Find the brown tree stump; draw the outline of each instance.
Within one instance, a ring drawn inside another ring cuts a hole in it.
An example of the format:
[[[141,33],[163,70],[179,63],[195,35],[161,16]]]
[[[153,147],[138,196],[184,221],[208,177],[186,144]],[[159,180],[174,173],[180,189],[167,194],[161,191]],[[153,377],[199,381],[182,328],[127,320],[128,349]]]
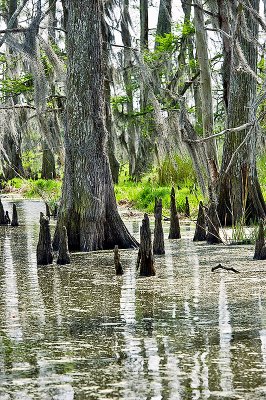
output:
[[[265,260],[266,258],[266,251],[264,233],[264,223],[262,219],[261,218],[259,225],[259,229],[258,236],[256,240],[255,247],[255,251],[253,259],[260,260]]]
[[[140,244],[137,263],[137,270],[140,265],[140,276],[155,276],[154,262],[151,239],[151,233],[148,215],[145,212],[144,217],[142,221],[142,225],[140,228]]]
[[[207,215],[207,224],[208,228],[207,235],[206,239],[208,244],[215,244],[222,243],[222,241],[219,234],[219,221],[217,213],[216,206],[214,202],[212,202],[209,207]]]
[[[205,214],[202,201],[200,201],[199,205],[198,218],[197,216],[196,228],[194,236],[193,241],[206,241],[206,227]]]
[[[12,217],[11,226],[17,226],[19,225],[18,220],[17,209],[15,204],[13,202],[13,208]]]
[[[37,265],[47,265],[52,263],[53,262],[53,258],[51,240],[49,221],[48,217],[44,217],[43,213],[40,213],[40,228],[39,239],[37,247]]]
[[[153,244],[153,253],[157,255],[160,255],[165,254],[164,240],[164,236],[162,224],[162,199],[157,199],[156,197],[155,202],[154,212],[155,220],[154,239]]]
[[[0,225],[4,225],[6,224],[5,221],[5,214],[2,202],[1,203],[1,198],[0,201]]]
[[[62,265],[70,264],[70,254],[68,248],[68,241],[67,230],[65,226],[63,226],[62,229],[60,236],[59,243],[59,252],[57,260],[57,264]]]
[[[185,208],[185,215],[186,217],[190,217],[190,208],[189,204],[188,197],[186,197]]]
[[[123,269],[120,261],[120,257],[119,250],[117,245],[115,245],[114,252],[114,262],[116,273],[116,275],[123,275]]]
[[[179,220],[176,207],[175,196],[175,191],[173,187],[172,188],[171,192],[170,207],[170,227],[168,239],[177,239],[181,238],[180,229]]]

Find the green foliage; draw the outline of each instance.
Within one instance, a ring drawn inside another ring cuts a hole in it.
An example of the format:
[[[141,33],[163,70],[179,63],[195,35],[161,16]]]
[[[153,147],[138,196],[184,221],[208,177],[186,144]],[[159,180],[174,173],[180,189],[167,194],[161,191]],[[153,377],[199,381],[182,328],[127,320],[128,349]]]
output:
[[[115,190],[117,201],[122,203],[125,202],[129,202],[134,207],[139,210],[144,211],[149,213],[153,213],[155,197],[162,198],[164,215],[169,215],[171,185],[160,185],[158,182],[157,173],[146,174],[140,182],[134,182],[128,178],[128,173],[125,169],[120,173],[119,184],[115,186]],[[176,199],[177,209],[179,213],[183,213],[185,209],[186,196],[188,197],[192,212],[196,217],[199,200],[202,200],[202,196],[200,192],[196,191],[191,191],[190,187],[183,186],[178,189],[176,184],[175,186],[176,192]]]
[[[32,74],[28,73],[27,74],[23,74],[16,78],[6,77],[7,78],[1,80],[0,83],[0,90],[2,93],[9,94],[13,94],[18,95],[23,93],[32,92],[33,90],[33,79]]]
[[[192,188],[196,183],[196,176],[191,159],[189,157],[185,157],[181,158],[180,156],[176,155],[173,159],[167,158],[164,161],[158,171],[159,177],[159,185],[167,185],[176,184],[186,186]]]
[[[25,150],[23,153],[22,157],[22,161],[23,167],[25,171],[30,171],[34,173],[36,173],[40,170],[41,166],[42,158],[42,153],[41,151]]]
[[[10,188],[14,188],[21,192],[26,198],[42,198],[46,202],[51,204],[59,200],[61,193],[61,181],[55,180],[49,180],[39,179],[35,181],[30,179],[29,180],[18,178],[13,178],[12,180],[8,181],[6,186],[6,190],[10,190]]]

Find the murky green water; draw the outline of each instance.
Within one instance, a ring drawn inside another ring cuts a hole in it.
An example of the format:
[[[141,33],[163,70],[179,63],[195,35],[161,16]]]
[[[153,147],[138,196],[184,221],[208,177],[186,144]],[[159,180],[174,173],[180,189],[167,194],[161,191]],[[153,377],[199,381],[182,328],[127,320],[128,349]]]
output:
[[[182,240],[166,242],[166,255],[156,258],[157,277],[152,278],[139,278],[135,270],[137,251],[123,251],[120,256],[125,269],[124,277],[114,277],[113,254],[109,252],[72,255],[72,265],[63,267],[51,266],[37,269],[35,253],[39,227],[38,222],[40,211],[44,211],[44,207],[40,202],[18,202],[19,218],[23,225],[18,228],[0,227],[0,400],[51,399],[55,400],[112,399],[253,399],[266,399],[266,262],[253,262],[253,246],[208,246],[204,244],[193,244],[194,226],[182,226]],[[223,272],[211,273],[211,267],[219,262],[240,269],[240,274]],[[139,221],[127,221],[129,229],[138,235]],[[11,210],[11,203],[4,202],[5,208]]]

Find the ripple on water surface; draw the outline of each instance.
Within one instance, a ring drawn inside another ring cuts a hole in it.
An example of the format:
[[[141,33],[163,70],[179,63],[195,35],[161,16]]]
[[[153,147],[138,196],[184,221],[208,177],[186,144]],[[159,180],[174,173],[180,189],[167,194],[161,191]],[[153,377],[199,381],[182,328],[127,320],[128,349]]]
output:
[[[135,268],[137,251],[121,251],[121,261],[126,273],[121,277],[114,277],[113,251],[72,255],[72,264],[64,267],[52,266],[37,268],[35,254],[39,228],[39,211],[45,211],[45,207],[41,202],[21,201],[17,203],[21,225],[17,228],[0,227],[0,400],[53,399],[59,400],[108,399],[266,399],[266,297],[265,292],[266,262],[252,262],[253,246],[208,246],[204,243],[196,244],[192,242],[194,225],[182,225],[182,240],[166,240],[166,255],[156,257],[156,276],[151,278],[139,278]],[[219,263],[237,268],[242,273],[236,274],[223,272],[211,273],[211,267]],[[130,232],[138,233],[140,220],[126,220]],[[12,204],[4,201],[4,206],[11,213]],[[165,223],[165,238],[169,223]],[[52,230],[55,224],[51,220]]]

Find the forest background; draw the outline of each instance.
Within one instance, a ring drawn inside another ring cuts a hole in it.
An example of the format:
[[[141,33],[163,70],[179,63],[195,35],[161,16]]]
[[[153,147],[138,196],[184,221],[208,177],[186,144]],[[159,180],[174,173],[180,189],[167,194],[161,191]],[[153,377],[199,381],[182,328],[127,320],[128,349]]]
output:
[[[266,176],[265,161],[265,18],[266,2],[257,0],[233,1],[192,1],[101,0],[101,30],[104,83],[105,122],[108,134],[107,150],[118,202],[149,212],[153,211],[155,197],[163,198],[164,214],[169,207],[171,185],[177,188],[177,206],[180,213],[184,212],[187,196],[195,213],[199,200],[214,202],[222,225],[240,222],[249,223],[265,217]],[[2,189],[7,192],[19,191],[29,197],[40,196],[52,206],[60,199],[65,159],[66,137],[66,74],[68,59],[69,4],[65,0],[33,1],[1,0],[1,71],[0,92]],[[88,56],[88,63],[94,62]]]

